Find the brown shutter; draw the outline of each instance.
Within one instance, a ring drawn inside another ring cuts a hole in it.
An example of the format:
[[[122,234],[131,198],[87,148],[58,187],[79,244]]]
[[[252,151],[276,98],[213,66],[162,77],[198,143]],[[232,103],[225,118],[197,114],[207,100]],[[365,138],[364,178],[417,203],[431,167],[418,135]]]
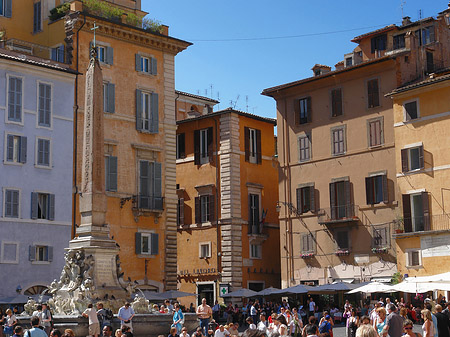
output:
[[[256,129],[256,150],[257,164],[261,164],[262,162],[261,144],[261,130]]]
[[[248,194],[248,234],[250,234],[252,233],[253,217],[252,206],[251,208],[252,202],[252,195],[250,194]]]
[[[428,192],[423,192],[421,193],[422,197],[423,208],[424,228],[424,230],[427,231],[431,230],[430,219],[430,213],[429,200],[429,196]]]
[[[409,171],[408,158],[408,149],[402,149],[401,152],[401,160],[402,172],[407,172]]]
[[[300,103],[298,99],[294,99],[293,106],[294,104],[294,119],[295,125],[299,125],[300,123]]]
[[[212,222],[214,221],[215,217],[215,200],[214,193],[213,195],[209,195],[208,199],[209,203],[209,221]]]
[[[312,122],[312,112],[311,97],[307,97],[307,121],[308,123]]]
[[[181,133],[178,138],[179,140],[179,154],[181,159],[184,159],[186,157],[185,144],[185,133]]]
[[[345,203],[346,201],[346,214],[348,218],[353,217],[354,213],[354,209],[352,204],[351,203],[351,188],[350,181],[346,180],[348,181],[344,181],[345,194],[346,198]]]
[[[382,176],[382,180],[383,196],[383,202],[387,204],[388,202],[389,204],[389,198],[388,183],[387,176],[386,174]]]
[[[423,169],[424,169],[424,155],[423,146],[420,146],[419,149],[419,158],[420,168]]]
[[[373,197],[373,177],[367,177],[365,178],[366,190],[366,204],[368,205],[372,205],[374,204]]]
[[[207,130],[207,148],[209,161],[212,162],[213,160],[213,127],[209,127]]]
[[[249,161],[250,153],[250,131],[248,127],[244,127],[244,131],[245,145],[245,161],[247,162]]]
[[[195,197],[195,222],[196,224],[200,224],[201,222],[201,212],[200,197]]]
[[[194,133],[194,161],[195,165],[200,165],[200,130],[195,130]]]
[[[298,214],[302,214],[303,212],[302,197],[302,193],[301,188],[297,188],[296,190],[297,206],[297,212]]]
[[[184,198],[180,198],[179,201],[180,205],[179,210],[179,225],[184,225]]]
[[[404,231],[407,232],[412,232],[412,227],[411,210],[411,206],[410,195],[408,194],[403,194],[402,197],[403,209],[404,227]]]
[[[331,219],[337,219],[336,199],[335,192],[335,183],[330,183],[329,187],[330,191],[330,211]]]
[[[310,210],[311,212],[315,212],[316,208],[315,207],[315,186],[313,185],[309,187],[310,197]]]

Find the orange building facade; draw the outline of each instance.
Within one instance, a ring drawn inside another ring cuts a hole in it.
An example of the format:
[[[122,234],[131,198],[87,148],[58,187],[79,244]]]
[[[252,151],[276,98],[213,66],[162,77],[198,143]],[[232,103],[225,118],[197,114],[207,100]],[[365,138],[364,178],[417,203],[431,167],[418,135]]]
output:
[[[230,109],[213,112],[212,108],[218,102],[199,96],[178,92],[177,101],[177,170],[178,218],[178,281],[180,290],[198,294],[200,299],[205,296],[210,304],[216,300],[220,300],[219,285],[228,286],[230,291],[243,287],[258,290],[271,286],[280,287],[279,231],[276,207],[278,196],[278,171],[274,148],[274,120]],[[195,298],[185,298],[183,304],[195,303]]]
[[[162,26],[156,30],[144,29],[130,22],[130,17],[146,15],[140,8],[140,1],[120,1],[112,6],[121,10],[121,17],[110,18],[98,12],[92,13],[79,1],[71,1],[69,15],[52,21],[46,17],[50,14],[50,1],[42,0],[38,5],[20,0],[14,0],[12,4],[12,18],[0,18],[7,37],[6,46],[12,49],[22,48],[29,52],[70,64],[80,72],[76,81],[74,112],[75,143],[74,154],[75,167],[74,184],[74,227],[80,222],[78,196],[76,192],[81,181],[83,117],[85,74],[89,61],[91,47],[95,42],[103,76],[103,103],[105,130],[104,148],[107,203],[106,221],[112,236],[120,246],[119,255],[124,276],[138,282],[138,288],[158,291],[177,288],[177,231],[176,216],[177,208],[175,154],[176,121],[175,116],[174,60],[176,55],[191,44],[168,36],[168,27]],[[18,15],[29,15],[33,27],[23,26]]]

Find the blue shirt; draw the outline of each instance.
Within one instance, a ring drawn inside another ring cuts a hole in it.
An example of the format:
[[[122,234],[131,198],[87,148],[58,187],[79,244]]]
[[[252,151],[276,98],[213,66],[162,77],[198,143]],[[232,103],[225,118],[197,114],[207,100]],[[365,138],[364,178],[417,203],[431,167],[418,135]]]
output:
[[[47,335],[42,329],[34,327],[34,328],[31,329],[27,331],[24,335],[26,337],[48,337]]]
[[[128,309],[124,306],[120,308],[118,314],[119,319],[126,321],[130,319],[132,315],[136,314],[135,313],[132,307],[130,306]]]
[[[432,315],[432,319],[434,327],[434,336],[437,337],[438,337],[438,332],[437,319],[435,315],[433,313]]]

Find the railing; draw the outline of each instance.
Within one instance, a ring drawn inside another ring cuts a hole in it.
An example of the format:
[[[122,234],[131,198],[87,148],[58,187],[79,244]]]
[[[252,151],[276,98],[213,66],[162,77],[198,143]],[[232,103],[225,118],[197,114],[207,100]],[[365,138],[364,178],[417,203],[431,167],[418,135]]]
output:
[[[52,48],[45,46],[13,38],[14,39],[8,39],[5,44],[6,49],[12,50],[20,53],[27,54],[45,59],[57,61],[63,63],[65,59],[65,52],[63,48]]]
[[[402,232],[409,233],[421,232],[436,231],[450,230],[450,214],[436,214],[438,215],[426,216],[415,216],[408,218],[404,218],[402,222],[403,222],[399,229],[396,230],[397,234]]]
[[[333,207],[321,209],[318,213],[318,222],[322,224],[327,223],[337,223],[342,222],[357,221],[359,220],[358,216],[359,206],[352,204],[347,205],[333,206]]]

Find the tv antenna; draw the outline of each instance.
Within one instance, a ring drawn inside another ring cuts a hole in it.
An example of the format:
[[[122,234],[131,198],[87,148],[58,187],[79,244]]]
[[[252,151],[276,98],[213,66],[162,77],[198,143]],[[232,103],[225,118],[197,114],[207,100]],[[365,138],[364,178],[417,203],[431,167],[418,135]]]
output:
[[[402,17],[401,19],[405,18],[404,17],[404,7],[406,4],[406,0],[401,0],[401,11]]]
[[[248,107],[249,109],[248,103],[249,99],[247,94],[246,96],[246,111],[248,114]]]
[[[238,101],[240,97],[240,96],[238,93],[236,100],[234,102],[233,109],[235,109]],[[233,102],[232,100],[231,103]]]

